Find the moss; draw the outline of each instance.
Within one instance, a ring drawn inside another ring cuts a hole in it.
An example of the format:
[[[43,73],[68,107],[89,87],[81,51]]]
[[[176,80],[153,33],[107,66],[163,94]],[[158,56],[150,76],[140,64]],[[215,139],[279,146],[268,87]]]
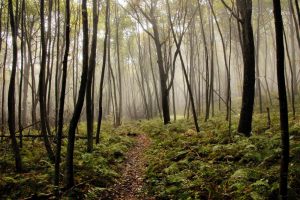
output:
[[[281,148],[280,147],[280,131],[279,120],[276,113],[272,113],[272,125],[271,129],[266,130],[266,118],[264,114],[254,116],[254,132],[250,138],[245,137],[236,133],[238,117],[233,117],[231,140],[228,134],[228,123],[224,121],[223,116],[210,119],[207,123],[201,123],[201,132],[196,134],[192,122],[183,121],[173,122],[172,125],[162,128],[161,122],[155,120],[147,123],[147,130],[153,141],[153,145],[147,153],[148,166],[146,176],[146,181],[148,186],[148,190],[159,199],[268,199],[278,187]],[[290,178],[289,183],[298,196],[300,195],[298,187],[300,178],[298,162],[299,148],[300,140],[296,137],[291,137],[291,153]],[[295,130],[298,125],[295,122]],[[295,131],[292,135],[296,135]]]
[[[77,197],[83,199],[92,199],[108,189],[116,180],[120,175],[120,167],[125,158],[125,154],[132,145],[135,140],[123,134],[122,130],[129,129],[129,127],[116,129],[109,123],[105,122],[102,128],[100,144],[94,145],[94,149],[93,153],[86,153],[86,140],[76,140],[74,155],[74,162],[75,178],[76,184],[87,182],[70,192]],[[10,151],[0,156],[0,199],[16,199],[25,198],[33,195],[50,194],[54,191],[53,180],[54,168],[53,164],[48,161],[44,145],[42,140],[37,139],[33,141],[24,139],[22,151],[23,164],[25,169],[25,173],[19,174],[15,174],[12,170],[14,167],[12,151]],[[67,139],[63,139],[61,169],[65,169],[65,160]],[[77,135],[84,136],[86,129],[85,123],[80,123],[78,127],[78,131]],[[0,144],[0,148],[9,149],[9,146]]]

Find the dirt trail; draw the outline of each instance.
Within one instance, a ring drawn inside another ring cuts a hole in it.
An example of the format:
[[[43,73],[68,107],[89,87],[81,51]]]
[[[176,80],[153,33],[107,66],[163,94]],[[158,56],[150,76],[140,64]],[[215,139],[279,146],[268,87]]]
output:
[[[123,168],[121,173],[122,175],[119,181],[114,185],[113,190],[116,192],[113,195],[112,199],[117,200],[152,200],[155,198],[150,198],[143,192],[145,168],[146,168],[146,161],[143,155],[145,151],[150,145],[150,139],[146,134],[142,134],[137,136],[135,145],[126,155],[126,160],[124,164],[124,168]]]

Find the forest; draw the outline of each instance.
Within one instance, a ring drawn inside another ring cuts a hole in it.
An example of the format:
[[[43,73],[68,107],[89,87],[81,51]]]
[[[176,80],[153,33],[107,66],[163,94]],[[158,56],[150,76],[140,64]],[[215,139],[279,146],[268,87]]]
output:
[[[275,200],[300,199],[300,8],[298,0],[0,0],[0,199],[93,199],[116,200],[185,200],[208,199]]]

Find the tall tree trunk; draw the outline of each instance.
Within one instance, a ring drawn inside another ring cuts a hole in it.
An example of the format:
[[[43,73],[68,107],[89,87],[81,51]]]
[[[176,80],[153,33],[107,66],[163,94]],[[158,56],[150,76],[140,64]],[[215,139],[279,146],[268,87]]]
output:
[[[55,171],[54,184],[56,187],[56,197],[59,198],[59,192],[60,172],[61,152],[62,135],[64,120],[64,115],[65,97],[66,89],[67,77],[68,59],[70,43],[70,0],[66,0],[65,9],[65,37],[66,41],[63,63],[63,68],[62,81],[60,97],[59,109],[58,120],[57,139],[56,154],[55,159],[56,157],[55,164]]]
[[[270,105],[272,105],[272,101],[270,89],[269,84],[267,78],[267,74],[268,58],[268,43],[266,39],[265,40],[265,57],[264,66],[265,70],[264,74],[264,78],[266,86],[266,88],[267,92]],[[267,38],[266,29],[265,31],[265,38]]]
[[[50,125],[49,126],[50,109],[51,89],[52,69],[51,67],[50,69],[51,57],[51,50],[52,40],[51,33],[52,29],[51,28],[52,20],[52,16],[53,0],[48,0],[48,8],[47,25],[46,44],[46,64],[47,74],[45,82],[45,93],[46,121],[47,125],[48,133],[51,134]],[[47,92],[47,90],[49,84],[49,88]]]
[[[176,45],[176,52],[178,52],[181,63],[182,68],[184,75],[185,80],[187,87],[191,105],[192,106],[192,110],[195,127],[197,132],[200,132],[200,128],[199,128],[197,116],[195,104],[191,85],[188,79],[188,76],[181,51],[181,44],[183,36],[183,33],[181,36],[179,39],[180,40],[177,40],[176,35],[172,22],[171,17],[170,8],[168,0],[167,1],[168,11],[168,15],[169,21],[171,28],[173,38]],[[175,59],[176,61],[176,58]]]
[[[159,101],[159,96],[158,92],[159,94],[157,87],[156,80],[153,67],[152,56],[152,51],[151,47],[150,36],[148,36],[148,45],[149,53],[149,57],[150,61],[149,59],[151,69],[151,73],[153,81],[153,85],[155,93],[155,96],[157,107],[159,114],[160,118],[162,118],[161,109]]]
[[[205,82],[206,86],[205,91],[206,91],[205,96],[206,107],[205,116],[205,120],[207,120],[209,116],[209,94],[209,62],[208,47],[205,30],[204,29],[204,25],[202,13],[201,6],[199,2],[200,1],[196,1],[198,2],[198,9],[200,17],[201,27],[201,34],[203,39],[204,45],[205,63],[206,76],[206,80]]]
[[[258,7],[257,26],[256,41],[256,59],[255,57],[256,65],[256,69],[257,85],[257,89],[259,101],[259,110],[261,114],[263,112],[262,103],[261,82],[260,73],[259,63],[259,59],[260,39],[260,27],[261,9],[261,0],[259,0],[257,1]]]
[[[288,199],[288,176],[289,154],[289,135],[288,116],[287,99],[286,95],[285,76],[284,77],[285,72],[284,67],[285,69],[284,62],[284,51],[283,28],[283,24],[281,12],[281,3],[277,0],[273,0],[274,14],[275,23],[276,37],[276,42],[277,64],[277,68],[278,90],[279,95],[280,115],[280,121],[282,136],[282,148],[280,176],[280,195],[282,200]]]
[[[296,116],[295,101],[295,92],[294,77],[295,79],[294,74],[296,74],[295,70],[295,66],[293,66],[288,47],[288,42],[286,36],[285,30],[283,30],[284,40],[286,48],[285,48],[288,60],[290,72],[291,74],[291,81],[290,79],[291,87],[291,101],[292,113],[294,120]],[[289,88],[289,85],[287,81],[287,88]],[[285,75],[287,76],[287,74],[285,71]],[[288,80],[288,78],[285,79]],[[286,72],[286,67],[285,70]]]
[[[19,134],[19,138],[20,148],[22,148],[22,136],[23,132],[22,113],[22,90],[23,82],[24,64],[24,60],[26,63],[25,54],[24,35],[24,30],[25,12],[25,0],[22,0],[22,4],[21,11],[22,9],[21,20],[21,71],[20,81],[19,94],[18,113],[19,130],[20,130]]]
[[[169,92],[167,86],[166,73],[164,67],[163,55],[162,50],[162,43],[161,45],[158,29],[157,22],[154,16],[152,16],[152,29],[153,27],[155,45],[157,53],[157,61],[159,69],[160,81],[161,90],[162,106],[163,114],[164,124],[168,124],[170,121],[169,101]]]
[[[226,120],[229,120],[231,113],[230,100],[231,102],[231,80],[230,69],[230,65],[227,60],[226,46],[225,43],[224,37],[222,33],[221,28],[216,16],[214,9],[213,4],[210,3],[211,10],[215,20],[218,31],[221,38],[223,53],[224,60],[226,71],[227,80],[226,95]],[[233,16],[230,16],[230,20],[229,20],[231,23],[231,17]],[[229,24],[230,26],[230,32],[231,30],[231,24]],[[221,99],[221,96],[219,96],[220,98],[218,99]],[[219,93],[220,95],[220,90]]]
[[[88,76],[87,80],[86,103],[86,107],[87,127],[87,152],[92,152],[93,148],[93,126],[94,122],[93,113],[92,88],[92,85],[93,75],[95,71],[96,61],[96,52],[97,44],[98,14],[98,6],[99,2],[95,0],[93,2],[93,30],[91,51],[90,55]]]
[[[16,137],[15,134],[16,129],[15,126],[15,79],[17,64],[17,32],[14,15],[13,9],[13,5],[12,0],[8,0],[8,10],[10,19],[11,31],[13,43],[13,58],[12,69],[9,86],[8,95],[8,124],[9,128],[12,147],[14,153],[16,170],[17,172],[21,172],[22,170],[22,162],[19,147],[17,143]]]
[[[70,122],[68,134],[67,156],[66,157],[66,186],[68,189],[74,186],[74,176],[73,159],[75,140],[75,133],[80,117],[82,109],[84,102],[87,82],[88,66],[88,51],[89,47],[88,30],[88,21],[87,4],[87,0],[82,0],[82,13],[83,35],[83,46],[82,50],[83,56],[83,66],[80,86],[77,103],[76,104],[72,118]]]
[[[210,66],[211,64],[210,73],[210,80],[209,97],[209,104],[211,105],[212,111],[212,117],[214,117],[214,84],[214,51],[214,42],[215,38],[214,34],[214,26],[213,19],[214,18],[210,17],[210,31],[211,29],[210,36],[210,43],[211,53],[210,57],[211,61]],[[207,117],[206,121],[208,119]]]
[[[297,81],[296,64],[295,44],[295,28],[297,28],[297,23],[295,23],[296,27],[295,27],[293,23],[290,23],[290,35],[291,41],[290,39],[291,45],[291,55],[290,57],[288,45],[286,44],[286,48],[287,54],[289,59],[288,59],[290,67],[291,75],[291,86],[292,100],[292,104],[293,116],[295,119],[295,111],[296,113],[295,106],[295,97],[298,93]],[[293,12],[291,11],[293,6],[292,1],[289,1],[289,8],[291,13],[289,17],[290,21],[294,20],[293,19],[292,14],[293,16]],[[287,43],[286,34],[284,34],[285,42]]]
[[[60,68],[59,70],[60,64],[60,27],[60,0],[56,0],[57,12],[56,17],[57,31],[58,37],[57,35],[56,52],[57,53],[56,60],[56,64],[55,81],[55,123],[56,121],[55,127],[57,131],[58,128],[59,102],[59,95],[60,87],[59,74]]]
[[[121,125],[122,109],[122,80],[121,71],[120,54],[120,43],[119,32],[120,20],[120,16],[116,16],[120,14],[118,14],[118,8],[116,4],[115,8],[116,26],[116,47],[117,59],[118,77],[118,94],[119,92],[118,99],[118,111],[116,114],[116,126],[120,126]]]
[[[31,39],[27,41],[28,51],[28,56],[30,61],[31,71],[31,81],[32,85],[31,88],[31,92],[32,110],[31,112],[32,124],[36,124],[36,107],[37,103],[36,96],[36,91],[35,74],[35,69],[34,64],[35,66],[35,60],[33,61],[31,43],[32,40]],[[35,49],[35,54],[37,51],[37,46]]]
[[[9,20],[8,22],[9,18],[8,16],[7,20],[6,29],[5,49],[2,70],[2,78],[3,82],[2,87],[2,103],[1,108],[2,112],[1,113],[1,117],[2,121],[1,122],[2,125],[1,132],[3,136],[5,132],[6,117],[5,100],[6,82],[6,63],[7,59],[8,45],[8,38]]]
[[[103,98],[103,92],[104,78],[106,65],[107,51],[107,45],[108,37],[110,26],[110,0],[106,0],[105,22],[105,29],[104,48],[103,55],[102,68],[100,80],[99,95],[99,110],[97,123],[96,140],[96,144],[98,144],[100,140],[100,132],[102,120],[103,110],[102,106]]]
[[[27,121],[28,123],[27,116],[28,116],[27,113],[28,107],[27,103],[28,97],[29,79],[30,67],[30,61],[29,61],[27,52],[28,48],[26,46],[26,42],[25,40],[26,34],[25,32],[24,39],[24,71],[23,75],[24,79],[23,91],[22,97],[23,95],[22,102],[22,107],[23,111],[22,114],[21,119],[23,126],[27,126]],[[24,6],[24,20],[23,18],[24,22],[26,19],[26,11]],[[25,30],[25,24],[23,24],[24,28]]]
[[[240,114],[240,119],[238,128],[238,132],[242,133],[246,136],[250,136],[252,128],[252,119],[254,102],[255,88],[255,49],[254,44],[253,31],[251,22],[252,16],[252,0],[241,0],[237,2],[237,6],[241,17],[242,29],[242,39],[241,43],[243,56],[244,66],[244,78],[243,87],[242,102],[242,106]]]
[[[46,60],[46,49],[45,30],[44,9],[44,0],[41,0],[40,5],[40,10],[41,40],[41,66],[39,78],[39,94],[40,108],[41,130],[43,137],[45,145],[50,161],[54,162],[55,160],[54,154],[52,150],[50,142],[48,136],[47,129],[46,104],[45,99],[46,95],[45,90],[45,80]]]

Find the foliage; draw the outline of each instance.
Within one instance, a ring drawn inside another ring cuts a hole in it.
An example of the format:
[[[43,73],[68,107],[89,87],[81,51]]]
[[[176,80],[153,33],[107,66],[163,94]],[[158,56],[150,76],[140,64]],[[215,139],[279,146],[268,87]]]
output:
[[[133,143],[133,139],[121,134],[108,123],[104,123],[101,135],[101,141],[99,145],[95,145],[93,153],[86,153],[86,140],[76,140],[74,156],[75,181],[78,186],[71,191],[72,194],[81,199],[98,199],[94,197],[107,191],[108,189],[120,175],[119,172],[120,166],[124,159],[124,155]],[[1,152],[5,152],[0,157],[0,199],[17,199],[35,195],[52,194],[54,189],[53,183],[54,165],[48,161],[42,140],[33,139],[25,141],[22,150],[22,155],[25,168],[25,173],[17,174],[13,171],[14,167],[14,161],[12,153],[7,151],[10,147],[8,143],[0,144]],[[67,140],[64,138],[62,153],[62,169],[65,169],[65,160]],[[78,126],[78,136],[85,136],[86,125],[83,123]],[[65,191],[64,196],[68,195],[69,191]],[[65,176],[61,173],[61,180]],[[118,129],[124,129],[122,127]]]
[[[86,153],[86,140],[76,140],[76,146],[74,154],[75,175],[76,187],[69,191],[64,191],[64,197],[70,194],[77,198],[84,199],[96,199],[111,192],[111,187],[120,176],[120,168],[124,160],[124,155],[132,145],[134,141],[131,137],[146,132],[152,140],[151,146],[145,153],[147,164],[145,179],[146,187],[142,189],[157,199],[272,199],[278,199],[280,158],[281,150],[280,141],[280,130],[278,113],[271,113],[272,125],[268,130],[265,114],[255,114],[253,122],[253,132],[251,137],[244,137],[236,132],[238,116],[233,116],[232,133],[228,134],[228,123],[223,119],[224,115],[210,119],[205,123],[201,123],[201,132],[197,133],[194,129],[193,121],[182,119],[164,126],[160,119],[144,121],[127,122],[115,129],[109,122],[104,122],[99,145],[95,145],[93,153]],[[0,197],[4,199],[9,198],[13,199],[31,196],[35,194],[40,195],[51,194],[54,188],[52,183],[54,168],[47,158],[42,141],[37,139],[23,141],[22,155],[26,171],[22,174],[16,174],[12,171],[14,167],[13,156],[9,150],[9,143],[1,143],[0,148],[3,153],[0,157],[0,191],[6,191]],[[290,152],[289,183],[291,199],[299,199],[300,191],[300,119],[290,119]],[[86,126],[83,122],[78,127],[77,136],[86,136]],[[65,166],[64,160],[67,142],[64,138],[62,153],[62,170]]]
[[[258,199],[267,199],[276,196],[279,186],[279,169],[281,148],[280,147],[280,129],[277,113],[272,113],[272,125],[271,129],[266,129],[266,118],[263,114],[254,116],[254,130],[252,136],[248,138],[240,135],[236,131],[237,117],[234,117],[232,128],[233,132],[229,141],[228,123],[220,117],[213,118],[206,123],[202,125],[202,131],[198,135],[193,129],[193,124],[185,120],[180,120],[165,127],[156,121],[145,122],[142,126],[143,129],[149,132],[153,140],[153,146],[147,153],[147,158],[149,162],[147,170],[146,179],[148,190],[158,199]],[[299,150],[300,141],[298,136],[300,128],[299,121],[292,121],[293,125],[291,123],[291,159],[289,179],[289,183],[291,192],[300,197],[299,183],[300,179]]]

